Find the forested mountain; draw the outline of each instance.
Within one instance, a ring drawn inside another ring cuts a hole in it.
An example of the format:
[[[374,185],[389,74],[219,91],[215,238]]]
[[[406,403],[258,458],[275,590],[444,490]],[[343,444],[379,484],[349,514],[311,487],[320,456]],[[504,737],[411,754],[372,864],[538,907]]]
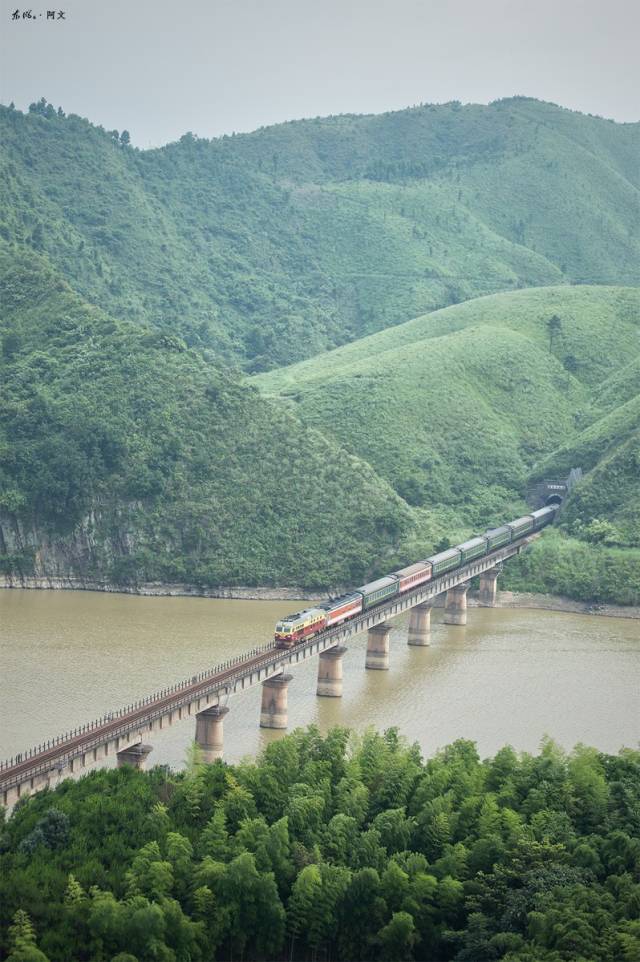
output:
[[[358,581],[379,558],[395,558],[416,524],[411,510],[367,464],[338,448],[317,432],[304,428],[295,416],[259,396],[258,391],[188,348],[178,336],[116,320],[82,301],[37,255],[0,251],[0,268],[4,334],[0,373],[2,460],[0,471],[0,551],[5,571],[66,576],[122,583],[157,580],[204,584],[288,584],[325,585]]]
[[[639,281],[640,239],[638,208],[640,124],[619,125],[522,97],[488,106],[432,105],[376,116],[344,116],[288,123],[250,134],[207,141],[188,136],[162,149],[138,151],[116,135],[40,102],[28,115],[6,108],[0,109],[1,237],[43,252],[82,296],[118,317],[149,322],[256,370],[269,369],[478,294],[514,288],[565,283],[635,284]]]
[[[600,560],[591,548],[595,576],[577,589],[558,577],[565,564],[520,574],[526,584],[603,600],[635,600],[640,590],[638,543],[638,444],[639,124],[617,124],[522,97],[481,106],[452,103],[372,116],[316,118],[207,142],[187,134],[177,143],[145,152],[130,147],[128,134],[104,130],[41,101],[26,114],[0,107],[0,260],[2,271],[0,477],[0,553],[4,570],[112,581],[184,581],[199,585],[288,584],[325,588],[353,584],[396,563],[424,557],[442,538],[456,539],[523,509],[526,485],[537,477],[579,465],[588,473],[566,514],[571,533],[603,551],[624,550],[625,576],[609,555],[610,584],[594,586]],[[252,384],[242,375],[261,372]]]
[[[354,735],[336,727],[324,738],[313,727],[270,743],[259,760],[235,765],[191,765],[178,774],[159,766],[149,773],[125,769],[93,772],[21,803],[0,834],[0,954],[14,962],[189,962],[338,959],[342,962],[491,962],[635,962],[640,953],[639,752],[624,748],[616,757],[579,745],[569,756],[546,738],[538,756],[518,755],[508,746],[482,763],[472,742],[459,740],[423,762],[417,745],[406,746],[395,731]]]

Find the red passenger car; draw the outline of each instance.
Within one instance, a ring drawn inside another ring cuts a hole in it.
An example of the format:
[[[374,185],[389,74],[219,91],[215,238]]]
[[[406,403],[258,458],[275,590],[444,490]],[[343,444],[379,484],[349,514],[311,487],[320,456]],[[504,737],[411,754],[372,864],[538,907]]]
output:
[[[431,564],[423,561],[408,566],[393,573],[399,580],[399,589],[400,593],[406,592],[431,579],[432,575]]]

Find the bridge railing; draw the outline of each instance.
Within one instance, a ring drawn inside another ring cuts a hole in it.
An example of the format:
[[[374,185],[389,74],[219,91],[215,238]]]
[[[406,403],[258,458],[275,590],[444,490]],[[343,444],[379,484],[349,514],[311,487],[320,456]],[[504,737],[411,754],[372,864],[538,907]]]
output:
[[[160,689],[150,695],[129,704],[73,729],[67,731],[10,758],[0,761],[0,772],[36,757],[44,751],[59,747],[63,747],[79,737],[85,736],[111,722],[153,705],[161,700],[242,664],[275,648],[273,641],[261,646],[258,646],[222,662],[210,669],[202,671],[165,688]]]
[[[211,669],[203,671],[112,712],[107,713],[99,718],[31,748],[25,752],[0,762],[0,773],[37,757],[42,753],[58,746],[64,754],[65,747],[76,739],[86,736],[108,724],[130,715],[145,708],[149,709],[149,717],[156,717],[152,707],[164,699],[223,673],[247,663],[261,655],[269,652],[278,653],[273,640],[261,646],[258,646],[224,661]],[[446,587],[445,583],[450,576],[461,574],[465,577],[466,566],[409,592],[403,597],[408,600],[415,596],[423,594],[426,588],[431,595],[441,593]],[[504,554],[516,546],[515,542],[478,560],[472,564],[482,561],[499,560]],[[326,640],[341,636],[345,629],[345,625],[336,625],[323,634]],[[351,623],[355,631],[359,630],[360,622],[364,623],[373,611],[364,612]],[[221,688],[233,688],[239,678],[235,674],[221,682]],[[115,737],[119,733],[123,733],[133,727],[133,718],[130,722],[110,732],[110,737]]]

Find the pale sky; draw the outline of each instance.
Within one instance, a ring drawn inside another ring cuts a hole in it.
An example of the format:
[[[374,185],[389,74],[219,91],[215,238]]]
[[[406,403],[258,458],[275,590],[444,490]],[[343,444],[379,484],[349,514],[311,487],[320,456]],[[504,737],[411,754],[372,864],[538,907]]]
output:
[[[40,96],[109,129],[129,129],[133,143],[144,148],[176,140],[187,130],[206,138],[292,119],[339,113],[378,113],[423,102],[485,102],[519,93],[624,122],[640,120],[640,2],[633,0],[183,0],[56,0],[56,20],[46,19],[54,0],[29,0],[32,6],[16,6],[18,0],[0,0],[0,101],[24,109]],[[35,19],[21,18],[30,9]]]

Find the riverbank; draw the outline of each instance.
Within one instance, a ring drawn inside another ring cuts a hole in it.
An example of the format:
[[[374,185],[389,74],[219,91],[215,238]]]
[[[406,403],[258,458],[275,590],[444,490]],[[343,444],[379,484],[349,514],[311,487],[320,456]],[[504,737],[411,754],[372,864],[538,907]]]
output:
[[[134,585],[120,585],[104,582],[62,577],[0,575],[0,589],[61,590],[93,591],[149,597],[193,597],[215,599],[258,600],[318,600],[322,594],[297,587],[250,587],[242,586],[220,587],[207,587],[178,583],[151,582]]]
[[[2,575],[0,579],[0,589],[63,590],[93,591],[149,597],[192,597],[196,598],[275,601],[286,600],[318,601],[324,595],[297,587],[254,587],[238,586],[209,588],[192,585],[153,582],[130,586],[68,578],[22,577]],[[640,606],[628,606],[579,601],[567,597],[529,592],[509,591],[498,591],[496,608],[509,608],[541,609],[561,612],[590,614],[605,617],[640,619]],[[471,591],[467,602],[470,607],[478,607],[477,592]],[[435,602],[435,607],[442,607],[445,599],[441,595]]]
[[[513,608],[540,609],[570,613],[581,613],[609,617],[617,617],[635,619],[640,619],[640,606],[628,606],[578,601],[567,597],[526,592],[498,591],[496,608]],[[477,598],[471,597],[469,601],[469,606],[478,606]]]

